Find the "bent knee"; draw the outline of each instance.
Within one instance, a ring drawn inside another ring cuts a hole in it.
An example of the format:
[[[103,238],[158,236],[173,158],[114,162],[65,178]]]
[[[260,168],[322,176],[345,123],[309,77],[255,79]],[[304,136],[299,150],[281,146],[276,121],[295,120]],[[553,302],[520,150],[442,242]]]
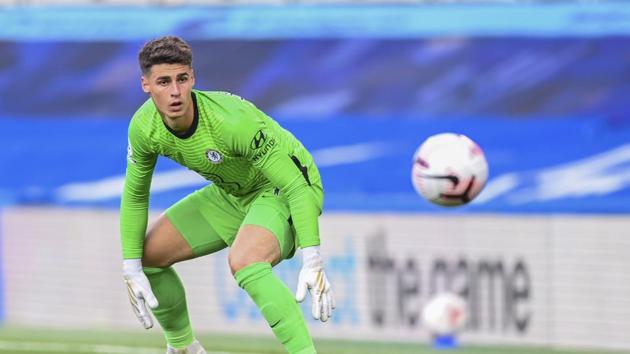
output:
[[[143,267],[160,268],[167,268],[173,265],[175,262],[174,260],[167,257],[152,257],[152,256],[145,253],[145,254],[142,259],[142,263]]]
[[[228,256],[228,262],[232,275],[234,275],[240,270],[254,263],[266,261],[262,257],[258,257],[253,254],[247,254],[240,252],[231,250]]]

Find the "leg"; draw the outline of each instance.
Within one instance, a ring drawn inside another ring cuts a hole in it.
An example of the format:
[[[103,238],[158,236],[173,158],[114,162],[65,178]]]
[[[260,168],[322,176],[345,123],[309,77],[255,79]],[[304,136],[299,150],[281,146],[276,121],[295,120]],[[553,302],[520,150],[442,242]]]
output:
[[[279,244],[277,239],[272,232],[265,228],[257,225],[243,225],[239,231],[237,236],[231,247],[228,257],[228,262],[233,276],[240,270],[253,263],[262,262],[274,265],[279,263],[281,255]]]
[[[163,213],[152,226],[147,234],[145,241],[143,259],[144,271],[159,302],[159,308],[152,310],[153,314],[162,327],[166,339],[169,346],[184,348],[193,342],[194,338],[188,315],[184,288],[179,278],[171,265],[179,261],[192,258],[193,256],[192,250],[183,237]]]
[[[166,268],[180,261],[191,259],[195,257],[191,248],[182,235],[175,227],[167,217],[166,214],[161,214],[150,228],[145,239],[144,246],[144,251],[142,261],[143,266],[147,267]]]
[[[174,205],[158,218],[148,231],[145,241],[143,259],[144,271],[159,302],[159,307],[152,312],[162,327],[165,337],[170,348],[187,348],[193,343],[194,338],[188,314],[184,288],[172,265],[179,262],[217,251],[226,247],[226,243],[218,236],[199,212],[199,193],[195,192]]]
[[[230,268],[238,283],[250,296],[261,311],[278,340],[283,344],[288,352],[292,354],[311,354],[316,352],[301,311],[295,300],[293,293],[289,290],[283,282],[272,273],[272,264],[276,264],[288,256],[292,255],[293,247],[293,235],[288,219],[288,209],[274,205],[274,198],[263,198],[260,203],[254,202],[248,213],[231,247],[228,259]]]

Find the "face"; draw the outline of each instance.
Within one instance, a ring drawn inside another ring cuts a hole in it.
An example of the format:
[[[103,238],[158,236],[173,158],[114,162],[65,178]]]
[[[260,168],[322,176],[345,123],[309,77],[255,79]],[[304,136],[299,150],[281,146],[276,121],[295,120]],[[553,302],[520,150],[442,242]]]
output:
[[[152,66],[150,72],[141,77],[143,91],[150,95],[158,110],[162,115],[169,126],[176,128],[192,117],[193,113],[191,91],[194,85],[194,74],[192,69],[189,65],[175,64],[160,64]]]

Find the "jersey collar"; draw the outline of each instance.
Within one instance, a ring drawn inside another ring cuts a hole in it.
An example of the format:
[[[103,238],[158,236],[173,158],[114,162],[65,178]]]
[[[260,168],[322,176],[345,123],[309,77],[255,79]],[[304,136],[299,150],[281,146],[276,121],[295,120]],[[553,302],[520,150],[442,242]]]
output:
[[[188,130],[182,133],[179,133],[173,130],[164,123],[165,128],[171,133],[178,138],[182,139],[186,139],[193,135],[197,129],[199,117],[199,113],[196,96],[194,91],[191,91],[192,100],[193,108],[194,112],[193,121],[191,125]]]

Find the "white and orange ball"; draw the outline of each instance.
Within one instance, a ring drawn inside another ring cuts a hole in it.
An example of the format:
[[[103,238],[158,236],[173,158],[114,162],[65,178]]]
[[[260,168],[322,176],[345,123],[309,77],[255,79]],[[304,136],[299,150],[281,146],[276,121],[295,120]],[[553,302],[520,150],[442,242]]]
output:
[[[414,156],[411,179],[415,189],[424,199],[441,206],[457,206],[469,203],[481,192],[488,179],[488,165],[484,154],[479,145],[465,135],[452,133],[441,133],[430,137],[424,141],[416,151]]]

